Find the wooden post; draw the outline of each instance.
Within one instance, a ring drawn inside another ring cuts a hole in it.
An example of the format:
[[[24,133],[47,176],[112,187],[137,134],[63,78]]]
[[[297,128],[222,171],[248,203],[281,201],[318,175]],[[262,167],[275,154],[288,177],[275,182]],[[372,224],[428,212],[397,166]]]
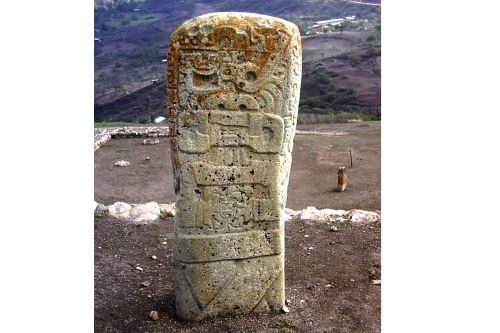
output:
[[[352,156],[352,151],[350,148],[350,167],[352,168],[353,167]]]

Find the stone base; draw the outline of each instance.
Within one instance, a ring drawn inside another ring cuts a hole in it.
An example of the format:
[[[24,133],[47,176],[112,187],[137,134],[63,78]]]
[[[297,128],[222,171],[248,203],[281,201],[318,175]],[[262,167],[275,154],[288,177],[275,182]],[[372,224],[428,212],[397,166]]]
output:
[[[284,256],[280,254],[245,259],[216,261],[212,262],[191,264],[176,262],[175,266],[176,306],[176,315],[182,319],[191,320],[200,320],[218,315],[231,314],[245,314],[253,312],[266,312],[274,310],[280,310],[284,305]]]

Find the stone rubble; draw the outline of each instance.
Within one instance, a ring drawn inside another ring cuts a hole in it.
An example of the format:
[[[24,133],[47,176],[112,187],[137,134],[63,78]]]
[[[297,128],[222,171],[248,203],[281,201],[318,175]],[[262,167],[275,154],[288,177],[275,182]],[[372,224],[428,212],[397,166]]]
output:
[[[150,314],[150,318],[155,321],[157,321],[159,318],[159,313],[156,311],[151,311]]]
[[[132,209],[131,205],[128,204],[123,202],[115,202],[115,203],[109,206],[108,207],[108,212],[110,215],[115,217],[119,219],[124,219],[128,218],[131,209]]]
[[[355,209],[354,210],[350,210],[346,215],[346,219],[347,217],[351,222],[356,223],[372,223],[377,222],[381,220],[380,212],[376,211],[374,212]]]
[[[115,202],[114,204],[107,206],[94,201],[94,212],[106,212],[110,215],[121,220],[134,223],[149,222],[157,220],[160,215],[167,217],[175,216],[175,203],[165,204],[159,204],[155,202],[151,202],[143,204],[130,204],[123,202]]]
[[[320,222],[349,222],[359,224],[364,224],[375,223],[381,221],[381,211],[368,211],[356,209],[351,210],[347,210],[323,209],[319,210],[312,206],[310,206],[302,210],[296,211],[286,208],[285,211],[285,217],[286,221],[297,219],[302,220],[308,220]],[[332,232],[337,230],[331,229]]]
[[[94,128],[94,151],[98,149],[103,145],[113,138],[143,137],[157,138],[164,137],[168,137],[169,133],[169,127],[124,127]]]
[[[160,210],[160,214],[163,216],[167,216],[167,217],[176,215],[176,212],[175,203],[171,203],[167,204],[159,204]]]
[[[94,136],[94,151],[95,151],[100,148],[100,147],[106,143],[111,139],[111,135],[105,132],[103,133],[98,133],[98,134]]]
[[[159,139],[148,138],[148,139],[143,140],[142,144],[145,145],[150,145],[159,144]]]
[[[356,209],[350,210],[320,209],[310,206],[304,209],[296,211],[288,208],[284,208],[285,221],[300,220],[306,220],[320,222],[350,222],[356,224],[367,224],[381,222],[381,211],[368,211]],[[136,223],[140,222],[155,221],[160,215],[166,217],[173,217],[176,213],[176,208],[175,203],[159,204],[155,202],[151,202],[144,204],[129,204],[122,202],[115,202],[114,204],[107,206],[94,201],[94,211],[99,212],[106,212],[110,215],[122,220]],[[333,232],[339,231],[336,226],[331,226],[329,230]]]
[[[130,163],[130,162],[122,160],[118,160],[120,161],[117,161],[113,164],[116,166],[121,167],[125,167],[131,164]]]
[[[128,216],[128,220],[135,223],[142,222],[153,221],[157,219],[160,215],[160,209],[159,205],[155,202],[149,202],[149,203],[138,205],[133,205]]]

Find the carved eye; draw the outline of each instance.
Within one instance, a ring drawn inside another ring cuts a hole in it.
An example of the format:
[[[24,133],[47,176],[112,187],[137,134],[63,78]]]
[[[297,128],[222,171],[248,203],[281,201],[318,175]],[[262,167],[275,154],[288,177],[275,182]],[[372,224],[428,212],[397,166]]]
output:
[[[245,76],[247,80],[252,81],[256,80],[256,76],[257,77],[255,72],[253,71],[248,71]]]
[[[210,83],[215,81],[215,82],[217,81],[217,77],[216,73],[212,74],[202,74],[195,72],[194,73],[194,80],[199,81],[205,83]]]
[[[194,70],[193,75],[193,86],[197,88],[206,89],[213,89],[217,88],[218,84],[218,78],[217,73],[214,73],[208,74],[196,72]]]

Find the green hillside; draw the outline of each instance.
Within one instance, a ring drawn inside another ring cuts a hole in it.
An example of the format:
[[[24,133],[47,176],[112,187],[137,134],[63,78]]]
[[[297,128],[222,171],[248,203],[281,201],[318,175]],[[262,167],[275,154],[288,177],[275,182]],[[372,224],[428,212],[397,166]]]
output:
[[[166,56],[169,36],[178,25],[191,17],[217,11],[231,11],[254,12],[284,18],[297,24],[304,35],[303,42],[304,51],[303,82],[300,112],[311,113],[361,112],[369,115],[380,110],[380,35],[377,31],[380,15],[380,7],[362,5],[336,0],[311,0],[307,1],[289,0],[250,1],[222,0],[203,1],[197,0],[166,1],[160,0],[129,1],[121,0],[99,0],[95,2],[94,19],[94,65],[94,113],[96,121],[126,121],[135,122],[165,113],[165,66],[162,61]],[[354,14],[359,21],[364,23],[348,27],[342,32],[331,29],[325,34],[310,37],[311,25],[316,21]]]

